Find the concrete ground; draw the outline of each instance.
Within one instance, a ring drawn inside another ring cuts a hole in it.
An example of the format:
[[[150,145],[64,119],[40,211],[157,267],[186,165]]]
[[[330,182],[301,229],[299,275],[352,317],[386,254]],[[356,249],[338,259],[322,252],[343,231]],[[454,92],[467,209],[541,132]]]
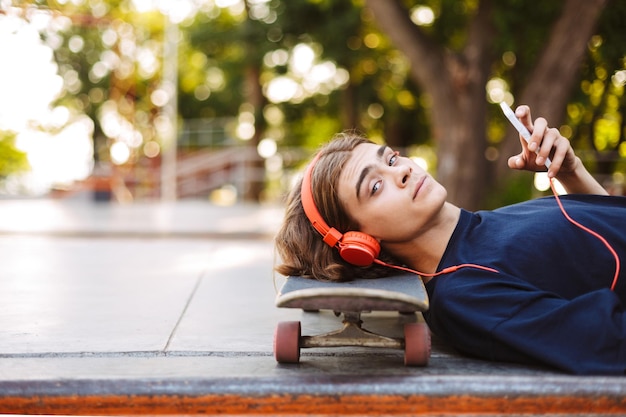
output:
[[[626,378],[602,377],[574,377],[549,370],[480,361],[458,355],[435,338],[430,364],[424,368],[404,367],[402,351],[362,349],[303,349],[300,365],[278,365],[272,356],[273,331],[281,320],[302,320],[303,335],[336,328],[340,321],[329,312],[310,313],[274,307],[274,297],[284,278],[273,274],[274,255],[272,237],[281,222],[282,211],[280,207],[249,206],[219,207],[199,201],[121,205],[78,200],[1,200],[0,209],[0,414],[36,414],[125,415],[130,414],[281,415],[488,415],[626,415]],[[393,335],[402,332],[397,314],[367,315],[365,324]]]

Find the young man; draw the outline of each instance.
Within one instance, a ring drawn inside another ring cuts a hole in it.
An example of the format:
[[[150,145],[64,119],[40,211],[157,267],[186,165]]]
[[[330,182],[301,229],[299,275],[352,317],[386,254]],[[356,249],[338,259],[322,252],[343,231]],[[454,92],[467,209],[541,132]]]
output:
[[[415,163],[387,147],[374,144],[358,136],[343,133],[322,149],[307,171],[305,184],[297,186],[290,195],[284,223],[275,240],[283,263],[276,269],[284,275],[307,275],[319,279],[342,280],[357,276],[381,276],[395,272],[388,265],[407,267],[423,277],[430,299],[430,309],[424,316],[432,331],[464,353],[492,360],[548,365],[573,373],[598,374],[623,374],[626,370],[626,282],[618,261],[626,256],[626,198],[608,196],[575,155],[567,139],[540,117],[533,124],[528,106],[521,106],[515,113],[533,134],[528,147],[523,139],[521,153],[509,159],[510,168],[535,171],[544,170],[547,157],[551,159],[549,178],[558,178],[570,195],[561,198],[563,210],[555,197],[538,199],[490,211],[469,212],[448,202],[446,190]],[[366,234],[366,246],[372,246],[372,266],[346,261],[341,253],[354,230]],[[301,202],[309,193],[313,204],[326,223],[337,230],[338,236],[320,238]],[[568,216],[594,230],[583,230],[569,220]]]

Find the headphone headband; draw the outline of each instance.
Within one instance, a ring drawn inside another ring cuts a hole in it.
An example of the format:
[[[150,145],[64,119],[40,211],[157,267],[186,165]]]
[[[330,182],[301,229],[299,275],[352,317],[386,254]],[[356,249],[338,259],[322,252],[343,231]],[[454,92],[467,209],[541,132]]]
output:
[[[347,262],[359,266],[368,266],[375,262],[380,250],[380,246],[377,240],[367,234],[360,232],[347,232],[343,234],[336,229],[328,225],[322,217],[314,202],[311,182],[312,172],[321,155],[318,153],[306,169],[302,182],[301,191],[301,200],[304,211],[311,224],[322,237],[324,242],[331,247],[338,247],[340,256]]]
[[[301,198],[304,212],[314,228],[320,233],[323,238],[323,241],[332,247],[336,246],[343,236],[339,231],[334,228],[332,228],[325,222],[316,206],[314,201],[311,182],[312,172],[315,165],[321,155],[318,153],[314,158],[307,168],[303,178],[301,189]]]

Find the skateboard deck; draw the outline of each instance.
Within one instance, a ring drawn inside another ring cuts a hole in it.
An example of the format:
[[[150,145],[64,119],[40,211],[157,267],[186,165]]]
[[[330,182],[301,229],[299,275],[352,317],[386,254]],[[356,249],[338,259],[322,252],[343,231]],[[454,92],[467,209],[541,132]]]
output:
[[[345,282],[324,282],[308,278],[292,276],[287,278],[276,298],[276,306],[282,308],[298,308],[307,311],[331,310],[338,316],[343,315],[343,328],[321,335],[301,336],[301,321],[279,322],[274,335],[274,351],[276,360],[281,363],[299,363],[301,348],[317,348],[355,346],[404,349],[405,355],[405,365],[426,366],[430,355],[430,333],[425,323],[408,323],[404,325],[404,338],[393,338],[371,332],[362,327],[361,313],[377,311],[396,311],[403,314],[414,314],[420,311],[426,311],[429,307],[428,297],[421,279],[413,274],[405,274],[375,279],[357,279]]]
[[[315,310],[326,309],[341,312],[349,311],[356,312],[385,311],[411,312],[428,310],[429,304],[427,294],[422,281],[418,276],[407,274],[374,279],[357,279],[345,282],[325,282],[307,278],[294,276],[287,278],[276,299],[276,307],[293,308],[299,308],[305,310]]]

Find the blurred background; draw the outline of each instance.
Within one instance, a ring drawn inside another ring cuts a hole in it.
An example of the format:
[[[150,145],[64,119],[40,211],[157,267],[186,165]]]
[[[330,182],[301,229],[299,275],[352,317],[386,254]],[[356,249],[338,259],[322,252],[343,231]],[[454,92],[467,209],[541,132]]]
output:
[[[0,198],[89,198],[95,201],[120,203],[198,199],[226,206],[242,202],[280,204],[303,165],[319,145],[344,129],[358,129],[377,142],[384,141],[413,157],[448,188],[450,200],[468,209],[490,208],[550,192],[543,176],[513,172],[505,167],[508,157],[519,152],[519,140],[496,104],[503,100],[514,106],[525,103],[568,138],[589,169],[613,194],[622,194],[626,161],[626,29],[626,1],[572,0],[541,2],[514,0],[46,0],[0,0]]]

